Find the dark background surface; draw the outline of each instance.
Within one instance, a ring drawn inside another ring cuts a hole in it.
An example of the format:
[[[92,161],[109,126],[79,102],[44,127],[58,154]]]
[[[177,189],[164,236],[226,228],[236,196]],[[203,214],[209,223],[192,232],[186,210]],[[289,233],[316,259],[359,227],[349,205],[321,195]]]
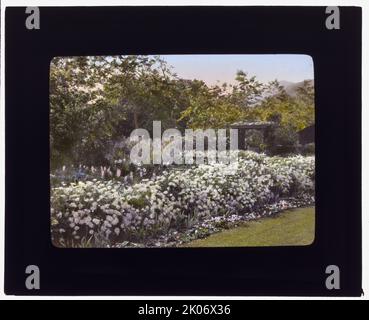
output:
[[[361,294],[361,8],[350,7],[340,8],[341,30],[329,30],[325,29],[325,7],[120,7],[52,8],[40,7],[40,30],[25,29],[25,8],[7,8],[5,17],[6,159],[6,217],[5,290],[7,294],[115,295],[119,294],[142,295],[336,295],[355,296]],[[314,59],[316,111],[316,235],[313,245],[299,247],[117,249],[63,249],[52,247],[50,237],[49,171],[49,64],[53,56],[135,54],[187,54],[242,54],[285,53],[310,55]],[[41,289],[29,291],[25,288],[25,267],[31,263],[40,267]],[[325,268],[332,264],[339,266],[341,273],[341,289],[329,291],[325,287]]]

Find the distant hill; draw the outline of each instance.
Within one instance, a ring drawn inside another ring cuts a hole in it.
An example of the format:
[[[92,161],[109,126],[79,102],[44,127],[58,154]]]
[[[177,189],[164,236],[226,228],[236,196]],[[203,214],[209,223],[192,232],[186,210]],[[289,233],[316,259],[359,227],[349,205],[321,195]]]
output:
[[[286,91],[287,94],[294,97],[297,93],[297,89],[301,86],[303,85],[303,81],[299,82],[280,81],[279,81],[280,85],[282,85]],[[312,83],[313,85],[313,80],[310,79],[306,81],[308,81]]]

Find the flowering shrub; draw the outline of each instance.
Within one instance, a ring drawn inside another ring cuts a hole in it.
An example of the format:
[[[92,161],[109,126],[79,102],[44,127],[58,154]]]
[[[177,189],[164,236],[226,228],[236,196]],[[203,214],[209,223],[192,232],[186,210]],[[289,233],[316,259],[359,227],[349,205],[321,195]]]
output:
[[[252,215],[254,211],[277,201],[281,197],[294,197],[314,195],[314,157],[295,156],[286,158],[278,157],[268,157],[258,153],[245,152],[240,154],[239,161],[229,165],[221,164],[206,164],[179,170],[174,167],[150,178],[130,185],[125,184],[117,180],[100,180],[96,179],[69,183],[63,183],[52,188],[51,193],[51,229],[53,243],[58,246],[64,246],[89,244],[93,246],[108,246],[127,241],[144,242],[153,237],[162,235],[172,230],[186,229],[199,222],[212,217],[234,215]]]

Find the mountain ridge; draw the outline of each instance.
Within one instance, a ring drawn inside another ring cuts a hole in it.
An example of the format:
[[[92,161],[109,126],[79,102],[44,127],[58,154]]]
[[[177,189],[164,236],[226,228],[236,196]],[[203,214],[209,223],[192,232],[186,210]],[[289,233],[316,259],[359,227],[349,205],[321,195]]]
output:
[[[305,81],[311,82],[314,87],[314,80],[310,79],[306,79],[304,80],[299,82],[294,82],[282,80],[283,81],[279,81],[279,84],[284,87],[285,90],[288,95],[292,96],[296,96],[298,88],[302,86],[304,82]]]

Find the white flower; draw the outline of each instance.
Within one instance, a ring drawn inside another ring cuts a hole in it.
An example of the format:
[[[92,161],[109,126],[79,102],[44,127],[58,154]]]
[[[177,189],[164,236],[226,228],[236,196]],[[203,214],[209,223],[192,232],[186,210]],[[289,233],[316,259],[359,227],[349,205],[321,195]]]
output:
[[[190,167],[185,170],[168,170],[150,179],[144,179],[137,183],[131,184],[134,174],[131,174],[132,179],[122,184],[116,181],[100,181],[95,179],[90,181],[69,184],[63,183],[58,187],[52,188],[51,193],[52,215],[57,211],[56,218],[60,224],[65,223],[75,231],[76,224],[86,225],[91,229],[96,226],[109,236],[109,229],[114,225],[114,234],[118,224],[126,230],[138,231],[144,225],[144,231],[154,227],[167,227],[171,221],[180,221],[182,215],[191,215],[191,219],[196,223],[212,216],[221,215],[238,214],[241,209],[251,212],[256,205],[262,206],[274,199],[274,196],[287,196],[292,191],[311,196],[314,192],[314,158],[298,156],[284,158],[267,156],[250,152],[242,152],[238,162],[230,165],[220,164],[207,164]],[[57,226],[51,226],[58,232]],[[109,170],[103,167],[104,173]],[[149,215],[149,219],[141,220]],[[139,172],[145,172],[142,167]],[[283,207],[283,203],[277,207]]]

